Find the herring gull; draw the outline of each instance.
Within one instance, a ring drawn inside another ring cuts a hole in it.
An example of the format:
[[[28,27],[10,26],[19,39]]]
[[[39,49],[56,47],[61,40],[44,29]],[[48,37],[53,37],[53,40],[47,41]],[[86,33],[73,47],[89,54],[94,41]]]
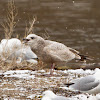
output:
[[[47,90],[43,92],[42,95],[43,96],[41,100],[68,100],[66,97],[62,96],[58,96],[55,94],[50,90]]]
[[[82,61],[83,60],[90,59],[86,56],[82,55],[76,50],[66,46],[64,44],[57,42],[43,39],[43,38],[37,35],[33,34],[29,34],[24,40],[23,38],[23,42],[31,47],[32,51],[37,55],[40,60],[46,63],[48,63],[52,64],[51,67],[50,75],[51,73],[52,75],[52,69],[54,69],[55,65],[56,64],[61,63],[65,63],[72,60],[73,59],[77,59]]]
[[[92,94],[95,94],[100,93],[100,70],[98,70],[92,75],[90,75],[76,79],[75,79],[70,82],[65,84],[68,88],[69,86],[69,89],[76,90],[80,91],[81,92]]]

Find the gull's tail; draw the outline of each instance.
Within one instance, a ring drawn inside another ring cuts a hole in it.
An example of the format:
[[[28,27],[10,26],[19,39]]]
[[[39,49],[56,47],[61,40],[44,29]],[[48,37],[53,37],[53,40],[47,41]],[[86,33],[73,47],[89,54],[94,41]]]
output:
[[[78,60],[82,61],[91,60],[94,60],[92,58],[86,55],[78,54],[78,55],[82,58]]]
[[[81,61],[92,60],[94,59],[86,55],[81,54],[76,50],[69,47],[69,50],[75,54],[75,59],[76,59]]]
[[[68,87],[74,84],[75,83],[65,83],[64,86]]]

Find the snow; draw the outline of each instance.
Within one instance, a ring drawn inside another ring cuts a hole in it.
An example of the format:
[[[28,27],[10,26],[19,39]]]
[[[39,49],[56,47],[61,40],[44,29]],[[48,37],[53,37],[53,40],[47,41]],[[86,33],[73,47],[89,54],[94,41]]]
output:
[[[77,69],[75,70],[67,70],[69,71],[65,70],[64,73],[68,73],[68,72],[72,73],[83,74],[87,74],[85,73],[89,74],[93,74],[95,72],[92,70],[87,69],[89,70]]]
[[[94,72],[99,72],[100,70],[100,69],[96,68],[95,70],[85,70],[81,69],[71,70],[63,70],[65,71],[59,70],[54,70],[55,73],[54,76],[50,77],[41,76],[42,74],[46,74],[48,73],[49,75],[49,71],[46,71],[42,69],[42,70],[33,71],[29,70],[13,70],[2,72],[1,70],[0,75],[4,75],[3,78],[4,76],[4,81],[0,81],[1,83],[0,87],[2,90],[3,91],[11,91],[15,92],[13,98],[13,100],[17,99],[15,98],[20,98],[21,96],[26,97],[23,99],[32,99],[37,98],[36,100],[40,100],[41,99],[37,97],[39,96],[37,95],[41,95],[44,90],[44,89],[48,88],[46,89],[53,89],[58,88],[68,92],[69,90],[69,88],[61,87],[61,83],[62,84],[66,83],[69,80],[71,80],[78,77],[80,74],[80,77],[84,77],[84,75],[86,76],[92,74],[96,73]],[[87,94],[82,93],[80,94],[76,94],[76,95],[72,93],[71,96],[67,97],[68,99],[69,100],[100,100],[100,94],[98,94],[95,96]],[[6,96],[8,95],[1,95],[5,98],[3,99],[10,99]],[[63,93],[59,92],[61,93],[58,92],[57,94],[64,96],[66,96],[61,94],[65,94],[67,93]],[[60,86],[57,87],[58,84],[60,84]],[[7,84],[7,88],[6,86],[5,84]],[[7,79],[9,80],[5,80],[5,79]],[[76,92],[75,90],[74,92]],[[16,78],[18,79],[15,79]],[[9,87],[10,86],[12,87]]]
[[[34,79],[36,77],[34,75],[30,75],[31,73],[31,71],[27,70],[14,70],[16,71],[10,70],[12,71],[8,71],[4,73],[5,76],[3,77],[13,77],[27,79]]]
[[[69,100],[100,100],[100,94],[96,95],[96,96],[85,94],[81,94],[79,95],[73,96],[70,98],[67,99]],[[99,99],[98,97],[99,95]]]

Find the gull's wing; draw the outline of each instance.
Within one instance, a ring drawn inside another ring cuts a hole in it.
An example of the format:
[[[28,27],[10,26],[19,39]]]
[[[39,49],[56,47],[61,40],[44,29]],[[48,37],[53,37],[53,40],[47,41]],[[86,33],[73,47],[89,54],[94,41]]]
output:
[[[74,80],[71,82],[74,84],[70,85],[71,88],[81,91],[87,91],[91,90],[96,87],[100,84],[98,80],[94,79],[96,78],[92,76],[94,75],[90,75],[88,76]]]
[[[53,42],[55,43],[53,43],[49,45],[44,48],[44,52],[49,56],[52,57],[50,58],[56,61],[58,60],[59,61],[67,61],[71,60],[75,58],[75,54],[69,50],[70,49],[61,43]]]
[[[76,60],[77,59],[81,59],[81,57],[79,53],[80,52],[72,48],[68,47],[70,51],[74,53],[75,55]],[[83,55],[83,57],[84,57],[84,56]]]
[[[35,53],[34,54],[30,48],[22,48],[20,49],[15,51],[6,59],[11,59],[9,60],[16,58],[16,60],[19,56],[20,57],[24,60],[27,60],[37,58],[37,55]]]
[[[70,51],[71,51],[76,54],[80,54],[78,53],[80,52],[72,48],[68,47]]]
[[[37,56],[30,48],[27,48],[23,49],[23,51],[24,59],[27,60],[37,58]]]

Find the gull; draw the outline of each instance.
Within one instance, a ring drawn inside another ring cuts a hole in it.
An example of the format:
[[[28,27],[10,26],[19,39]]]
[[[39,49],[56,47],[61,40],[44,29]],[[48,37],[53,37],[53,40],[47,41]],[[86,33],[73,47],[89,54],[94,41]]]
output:
[[[29,46],[27,46],[23,45],[19,39],[15,38],[10,38],[12,39],[2,39],[0,45],[0,55],[2,60],[6,62],[10,62],[8,63],[13,62],[14,59],[16,62],[17,63],[21,63],[19,62],[25,61],[36,64],[38,63],[37,60],[38,59],[37,55],[33,52]]]
[[[21,46],[23,47],[13,52],[5,61],[7,62],[11,62],[11,60],[16,60],[18,64],[19,63],[24,61],[28,61],[26,62],[37,64],[38,62],[37,63],[38,58],[36,54],[32,52],[32,51],[29,46]]]
[[[43,92],[42,95],[43,96],[41,100],[68,100],[66,97],[62,96],[58,96],[55,94],[50,90],[47,90]]]
[[[64,84],[68,87],[70,88],[68,89],[77,90],[84,93],[95,94],[100,93],[100,70],[98,70],[92,75],[90,75],[76,79],[73,80],[69,83]]]
[[[25,44],[30,46],[33,52],[37,55],[39,59],[45,63],[48,63],[46,64],[50,63],[51,65],[51,69],[50,73],[52,76],[52,69],[54,69],[55,65],[61,63],[65,63],[71,61],[73,59],[77,59],[82,61],[88,59],[90,59],[86,56],[82,55],[76,50],[66,46],[64,44],[57,42],[43,39],[43,38],[37,35],[33,34],[29,34],[24,40],[23,38],[23,41]]]
[[[12,50],[19,49],[22,45],[22,44],[20,40],[16,38],[11,38],[13,39],[2,39],[0,45],[0,54],[4,54],[2,53],[8,54],[9,53],[10,54],[14,51]]]

